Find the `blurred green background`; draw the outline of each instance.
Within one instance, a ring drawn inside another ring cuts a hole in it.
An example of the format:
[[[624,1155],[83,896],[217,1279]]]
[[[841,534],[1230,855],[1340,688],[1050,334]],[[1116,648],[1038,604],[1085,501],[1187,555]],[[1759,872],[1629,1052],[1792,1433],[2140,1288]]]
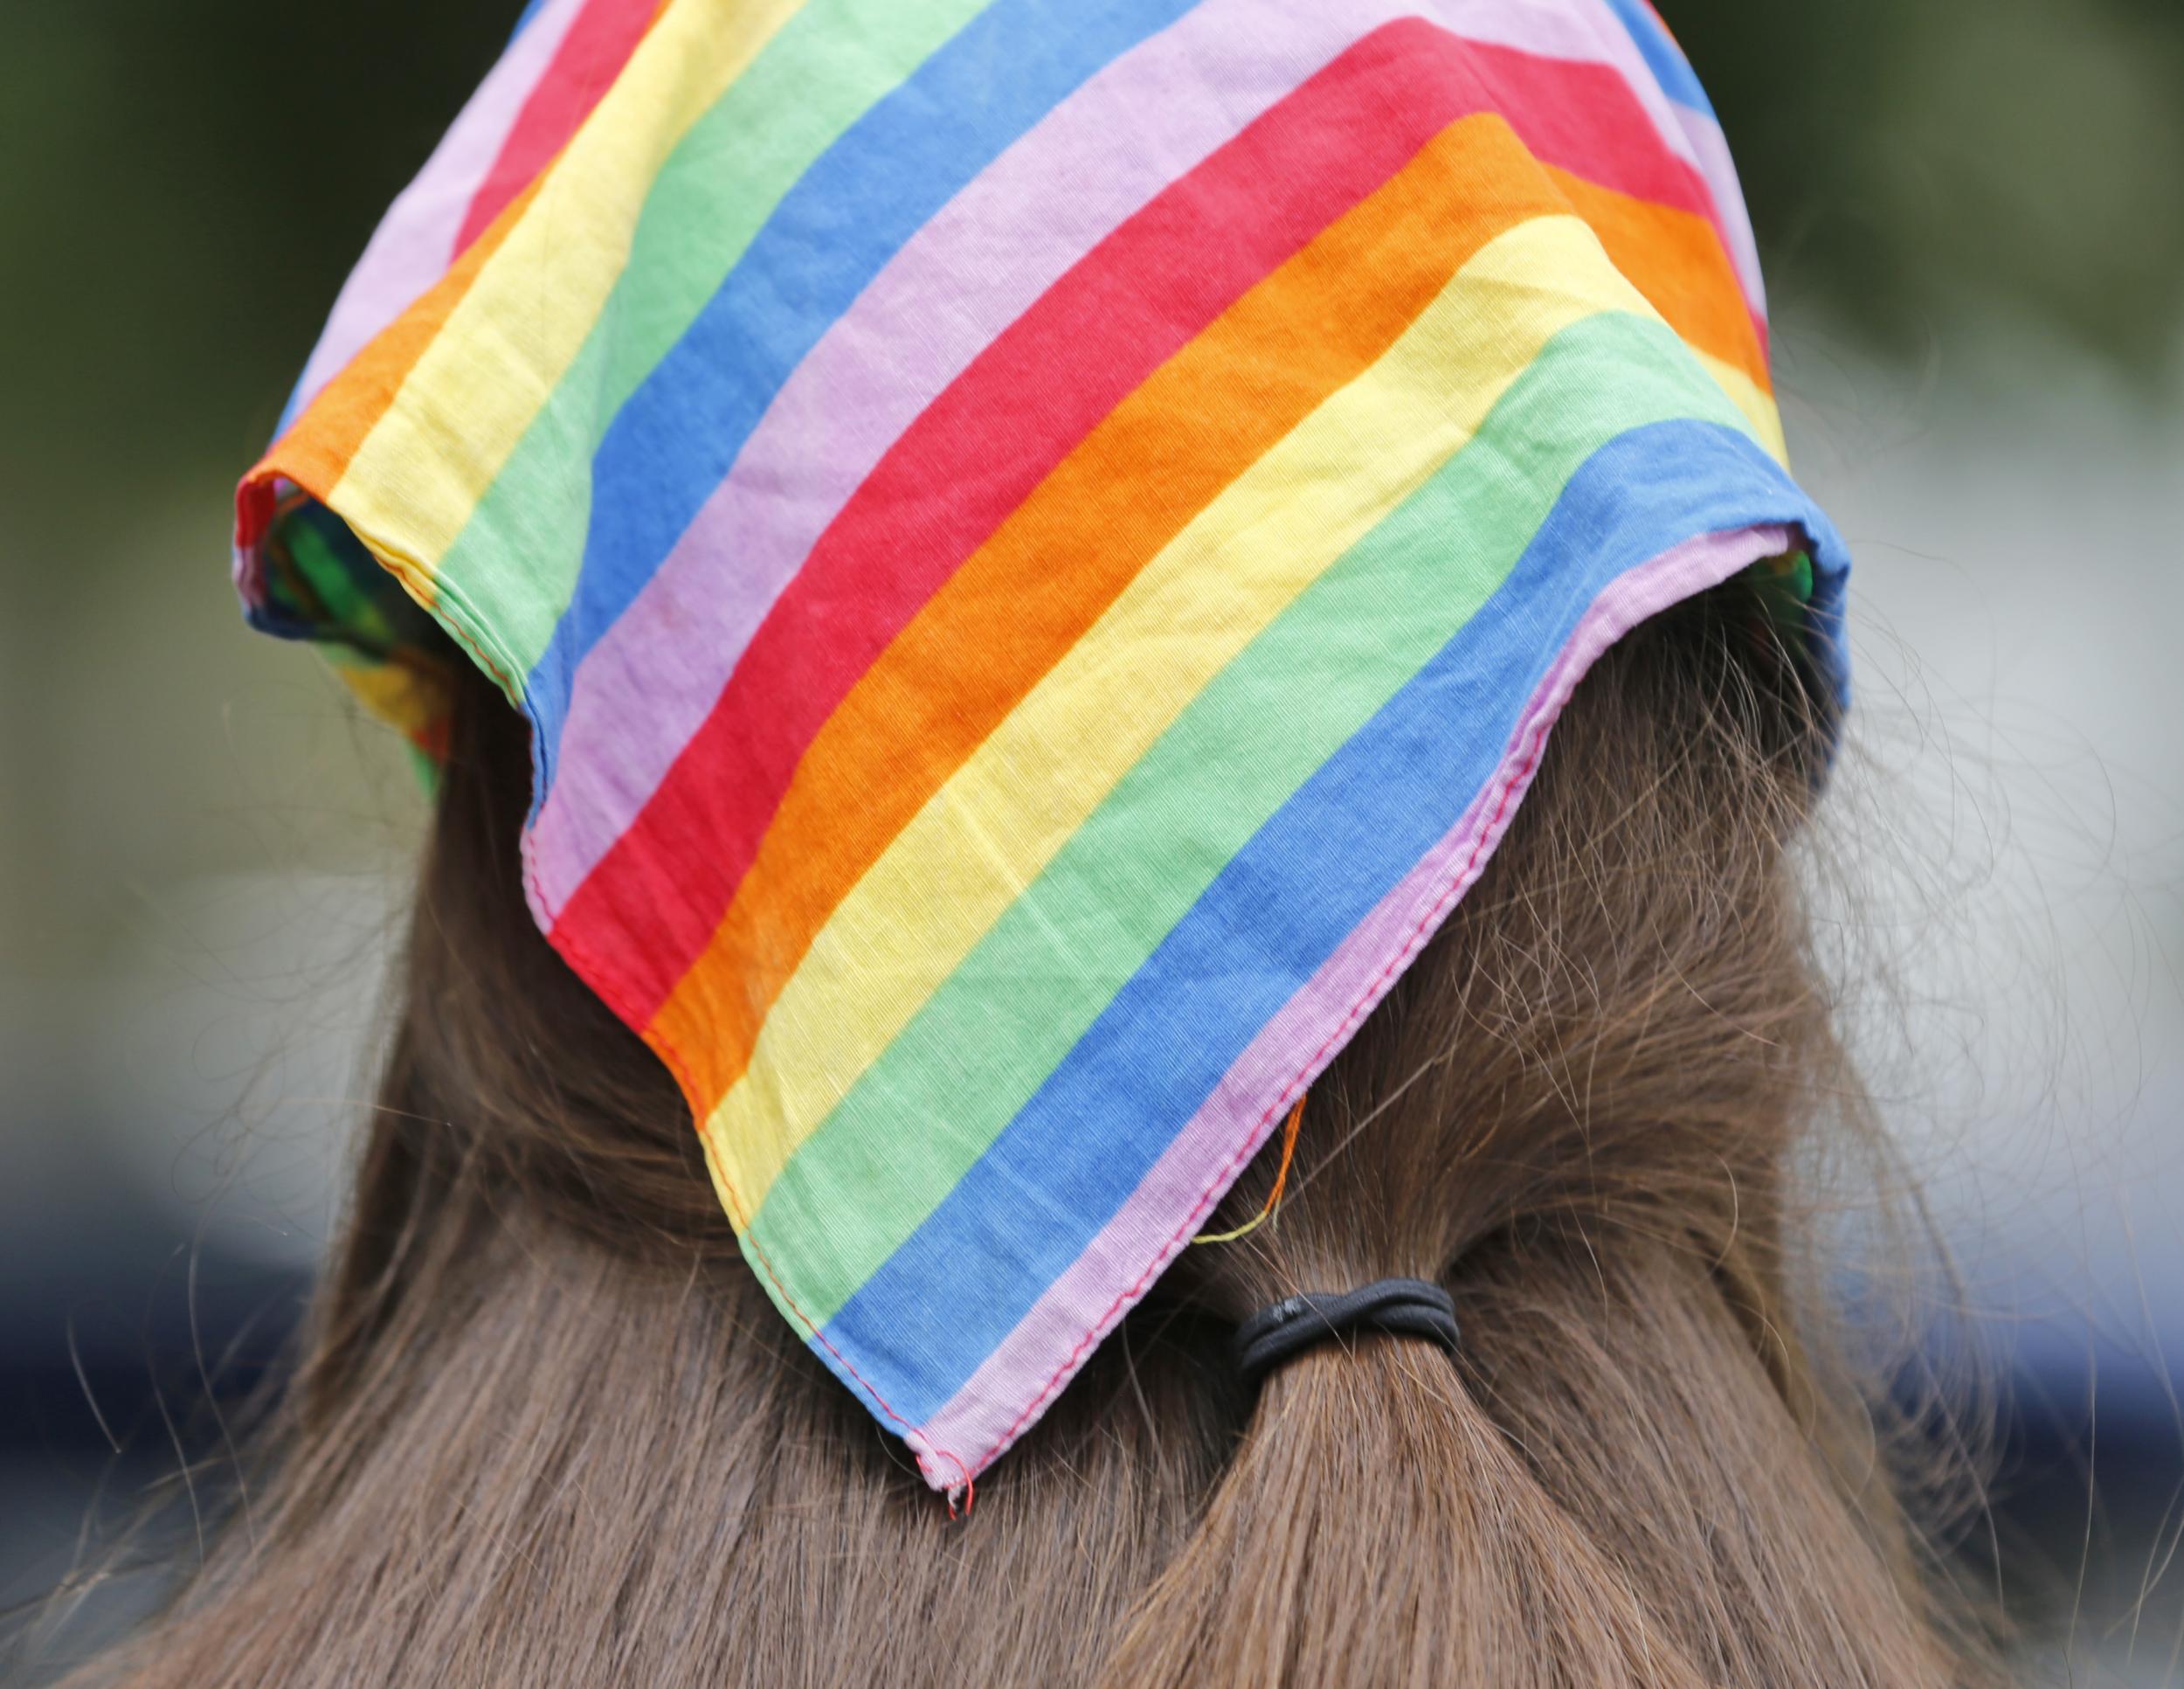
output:
[[[398,752],[304,652],[245,634],[225,581],[229,488],[265,441],[348,267],[506,38],[515,2],[276,6],[261,0],[7,0],[0,8],[0,1602],[50,1580],[119,1441],[123,1491],[160,1457],[159,1395],[202,1394],[195,1353],[225,1333],[280,1329],[308,1278],[375,1028],[377,976],[423,809]],[[1862,1033],[1979,1284],[2026,1332],[2021,1353],[2067,1406],[2098,1360],[2139,1384],[2152,1426],[2122,1484],[2160,1499],[2178,1483],[2169,1353],[2184,1343],[2184,1009],[2174,963],[2184,952],[2184,666],[2174,656],[2184,603],[2184,3],[2153,0],[1659,0],[1711,90],[1743,170],[1773,292],[1778,367],[1797,463],[1859,556],[1860,741],[1835,802],[1855,841],[1886,835],[1902,883],[1875,872],[1873,927],[1908,952],[1910,981]],[[2129,1596],[2174,1520],[2125,1509],[2091,1575]],[[2168,1681],[2174,1598],[2166,1630],[2139,1654],[2084,1622],[2080,1651],[2130,1682]]]
[[[226,485],[263,442],[338,285],[371,228],[497,52],[515,8],[507,3],[279,7],[247,0],[8,0],[0,22],[0,562],[6,595],[0,660],[0,954],[42,971],[80,965],[87,938],[112,930],[116,888],[238,862],[239,843],[204,813],[262,798],[221,737],[204,733],[208,710],[298,680],[295,656],[240,640],[216,585]],[[1922,360],[1966,310],[2012,312],[2150,391],[2173,375],[2184,244],[2184,6],[2173,0],[1676,0],[1666,10],[1711,88],[1743,169],[1786,336],[1817,321],[1882,358]]]

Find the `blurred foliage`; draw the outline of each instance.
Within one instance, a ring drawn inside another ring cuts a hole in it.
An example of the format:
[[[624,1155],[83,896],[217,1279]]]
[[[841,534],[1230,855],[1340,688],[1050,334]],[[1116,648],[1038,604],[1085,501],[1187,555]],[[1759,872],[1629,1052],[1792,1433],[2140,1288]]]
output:
[[[353,757],[335,756],[318,786],[267,786],[296,758],[260,754],[249,735],[335,730],[338,691],[294,654],[246,637],[219,581],[232,476],[261,448],[336,290],[385,206],[420,164],[505,40],[519,0],[355,0],[342,6],[249,0],[0,0],[0,959],[74,954],[91,906],[121,913],[135,885],[294,852],[261,838],[354,791]],[[1711,87],[1747,180],[1779,313],[1845,325],[1883,350],[1916,356],[1965,311],[2012,309],[2149,377],[2170,366],[2184,284],[2184,0],[1658,0]]]
[[[153,922],[152,889],[192,875],[328,856],[314,841],[368,835],[357,754],[342,752],[337,691],[308,658],[246,634],[223,578],[232,478],[260,450],[337,288],[383,209],[423,160],[505,39],[515,0],[366,0],[354,5],[273,5],[260,0],[0,0],[0,977],[96,968],[104,952]]]
[[[1708,87],[1738,156],[1777,302],[1821,302],[1899,355],[1920,350],[1939,322],[1965,308],[2017,308],[2137,373],[2165,370],[2184,296],[2184,0],[1656,0]]]
[[[495,53],[516,10],[515,0],[377,0],[363,5],[276,6],[261,0],[12,0],[0,10],[0,300],[12,329],[0,347],[0,491],[17,523],[37,509],[79,531],[86,496],[134,463],[218,455],[238,467],[260,445],[330,300],[381,210],[414,170]],[[2161,0],[1660,0],[1713,93],[1745,172],[1780,295],[1827,303],[1895,350],[1913,347],[1936,315],[1970,298],[2021,304],[2126,362],[2150,358],[2184,295],[2184,3]]]
[[[328,306],[380,211],[420,163],[500,48],[514,5],[390,0],[359,5],[269,5],[263,0],[9,0],[0,10],[0,303],[10,329],[0,345],[0,522],[32,523],[45,540],[107,514],[86,502],[94,483],[126,501],[132,472],[218,454],[238,470],[262,444]]]

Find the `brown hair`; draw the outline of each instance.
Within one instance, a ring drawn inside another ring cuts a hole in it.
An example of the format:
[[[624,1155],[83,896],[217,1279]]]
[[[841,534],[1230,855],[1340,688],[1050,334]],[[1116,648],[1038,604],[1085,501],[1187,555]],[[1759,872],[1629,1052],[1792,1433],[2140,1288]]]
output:
[[[169,1612],[86,1676],[139,1686],[604,1683],[679,1685],[1946,1686],[2000,1679],[1907,1512],[1872,1409],[1824,1343],[1799,1168],[1863,1130],[1833,1040],[1786,844],[1810,798],[1821,735],[1791,661],[1756,639],[1742,599],[1717,592],[1639,630],[1585,681],[1503,848],[1435,942],[1315,1089],[1279,1219],[1236,1243],[1189,1249],[953,1523],[902,1454],[787,1331],[736,1256],[673,1084],[540,938],[517,888],[515,836],[528,794],[522,727],[484,683],[467,683],[408,952],[399,1025],[342,1239],[251,1497]],[[1459,1306],[1462,1354],[1385,1335],[1322,1345],[1247,1389],[1223,1360],[1233,1322],[1282,1295],[1396,1275],[1439,1279]],[[1233,1226],[1266,1199],[1271,1151],[1222,1207]]]

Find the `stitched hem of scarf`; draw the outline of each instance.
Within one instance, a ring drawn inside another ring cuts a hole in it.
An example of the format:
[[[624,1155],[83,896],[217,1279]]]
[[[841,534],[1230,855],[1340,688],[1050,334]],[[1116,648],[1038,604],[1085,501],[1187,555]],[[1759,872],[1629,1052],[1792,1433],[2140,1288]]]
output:
[[[1005,1452],[1081,1369],[1089,1354],[1165,1270],[1266,1140],[1282,1112],[1319,1075],[1422,949],[1461,897],[1477,881],[1535,774],[1553,724],[1583,676],[1598,659],[1640,623],[1738,574],[1794,542],[1797,525],[1760,523],[1695,537],[1628,571],[1594,599],[1587,620],[1621,587],[1638,586],[1636,595],[1588,631],[1583,623],[1544,676],[1473,811],[1491,810],[1455,872],[1439,884],[1429,884],[1400,922],[1406,935],[1393,955],[1247,1132],[1246,1136],[1138,1276],[1115,1297],[1061,1360],[1037,1394],[965,1468],[973,1478]],[[1717,547],[1735,561],[1690,553]]]
[[[951,1504],[972,1485],[976,1470],[926,1436],[922,1428],[902,1415],[825,1335],[819,1323],[801,1307],[752,1231],[749,1208],[703,1128],[699,1090],[676,1046],[627,1011],[633,996],[619,973],[572,936],[557,933],[548,917],[527,831],[520,845],[524,889],[535,920],[556,948],[667,1065],[683,1093],[715,1188],[727,1197],[728,1215],[737,1233],[739,1247],[772,1287],[778,1303],[803,1330],[804,1338],[830,1356],[835,1370],[898,1430],[913,1451],[929,1486],[945,1494]],[[531,722],[534,747],[538,740],[537,723]]]
[[[698,1090],[680,1053],[630,1010],[635,998],[618,972],[569,935],[556,933],[539,883],[527,827],[519,848],[526,901],[537,927],[625,1024],[631,1026],[668,1068],[686,1097],[716,1189],[728,1196],[727,1208],[745,1256],[756,1264],[808,1340],[826,1353],[840,1374],[903,1436],[929,1485],[954,1497],[968,1488],[975,1474],[957,1455],[936,1444],[888,1402],[823,1334],[819,1324],[798,1305],[780,1273],[753,1238],[747,1206],[702,1129]],[[269,462],[246,478],[238,495],[243,511],[236,550],[238,578],[255,569],[278,478],[295,486],[344,522],[409,594],[491,678],[524,716],[529,728],[535,780],[541,775],[543,734],[516,679],[519,672],[462,594],[432,578],[398,546],[359,527],[334,503]]]
[[[1671,565],[1699,542],[1689,542],[1627,572],[1595,599],[1588,617],[1621,585],[1660,571],[1662,582],[1644,581],[1634,603],[1620,607],[1589,634],[1581,626],[1543,680],[1475,809],[1490,810],[1458,867],[1403,918],[1406,936],[1330,1032],[1257,1118],[1166,1241],[1075,1341],[1038,1392],[978,1456],[966,1460],[898,1411],[835,1346],[795,1298],[779,1270],[755,1240],[747,1204],[702,1125],[699,1090],[678,1048],[629,1011],[635,996],[618,970],[549,918],[527,828],[521,849],[523,884],[533,917],[555,946],[667,1066],[686,1097],[708,1166],[739,1236],[739,1243],[807,1342],[825,1352],[833,1369],[904,1438],[929,1485],[955,1499],[1038,1418],[1120,1319],[1144,1294],[1261,1147],[1282,1112],[1333,1058],[1479,876],[1534,776],[1553,723],[1591,664],[1639,622],[1738,572],[1767,553],[1761,542],[1782,536],[1782,526],[1755,526],[1699,537],[1719,545],[1748,536],[1754,547],[1732,564],[1704,559],[1691,578],[1679,577]],[[389,571],[527,716],[536,770],[542,736],[506,656],[461,593],[437,582],[421,591],[427,572],[397,548],[357,531]]]

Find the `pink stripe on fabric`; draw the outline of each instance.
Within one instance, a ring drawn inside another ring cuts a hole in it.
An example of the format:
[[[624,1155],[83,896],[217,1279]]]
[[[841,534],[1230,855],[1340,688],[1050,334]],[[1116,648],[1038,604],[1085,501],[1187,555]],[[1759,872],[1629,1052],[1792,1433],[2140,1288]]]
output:
[[[1620,577],[1591,606],[1520,716],[1499,769],[1460,820],[1265,1027],[1163,1153],[1122,1208],[943,1408],[908,1439],[931,1487],[950,1490],[964,1482],[952,1457],[927,1459],[942,1449],[960,1452],[973,1478],[1022,1433],[1185,1245],[1302,1091],[1310,1084],[1429,939],[1493,854],[1531,780],[1550,730],[1583,675],[1604,652],[1639,623],[1797,543],[1790,528],[1756,526],[1694,538]]]
[[[1358,39],[1398,18],[1423,17],[1480,43],[1620,69],[1669,148],[1704,179],[1682,124],[1604,0],[1209,0],[1092,78],[985,170],[907,244],[784,384],[722,483],[629,607],[578,665],[555,761],[558,772],[527,840],[541,922],[550,927],[575,890],[651,797],[715,703],[751,637],[826,529],[903,432],[994,339],[1123,221]],[[672,648],[690,660],[663,667],[659,654]]]
[[[563,32],[560,48],[509,128],[499,154],[480,183],[456,239],[457,251],[467,249],[561,152],[623,70],[658,15],[660,0],[591,0]]]
[[[326,327],[307,364],[291,412],[298,413],[362,349],[444,274],[457,255],[456,240],[474,197],[537,83],[546,73],[584,0],[549,0],[494,66],[420,172],[392,204],[340,293]]]
[[[1758,250],[1741,185],[1725,136],[1717,121],[1701,112],[1678,106],[1674,114],[1686,133],[1717,211],[1717,225],[1725,236],[1724,246],[1759,329],[1762,356],[1766,356],[1769,341],[1766,295]]]

